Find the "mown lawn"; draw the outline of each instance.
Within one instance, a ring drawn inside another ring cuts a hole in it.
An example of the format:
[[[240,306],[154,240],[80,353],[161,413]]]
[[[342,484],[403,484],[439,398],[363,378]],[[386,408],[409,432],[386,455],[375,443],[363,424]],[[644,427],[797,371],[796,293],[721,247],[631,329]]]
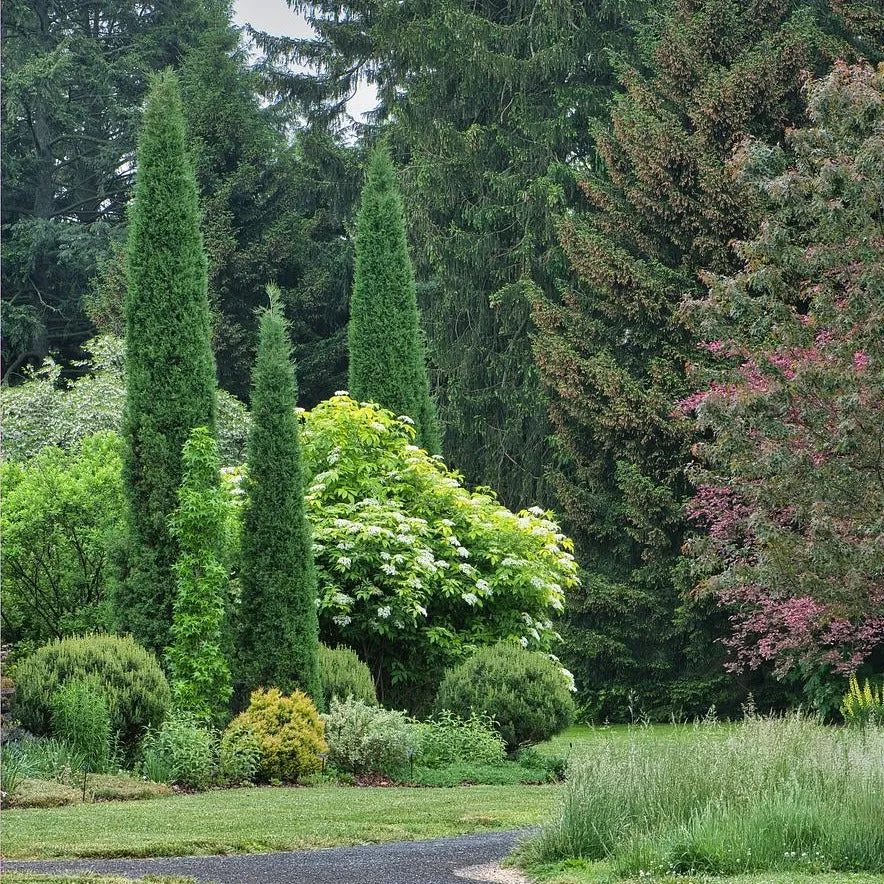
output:
[[[537,824],[550,816],[561,786],[481,786],[446,788],[358,788],[342,786],[315,786],[302,788],[250,788],[216,791],[144,802],[114,802],[43,809],[10,810],[3,813],[3,855],[7,858],[133,857],[254,852],[426,839]]]

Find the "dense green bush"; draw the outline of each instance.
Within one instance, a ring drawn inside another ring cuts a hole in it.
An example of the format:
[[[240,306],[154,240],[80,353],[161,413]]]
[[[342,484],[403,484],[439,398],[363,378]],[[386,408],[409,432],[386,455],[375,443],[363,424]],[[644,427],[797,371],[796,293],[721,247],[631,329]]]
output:
[[[64,684],[50,699],[52,735],[68,744],[75,752],[82,754],[86,771],[105,772],[110,762],[112,729],[108,705],[96,677],[88,680],[71,680]]]
[[[351,773],[390,772],[406,763],[416,752],[416,732],[404,713],[385,709],[351,697],[345,700],[333,698],[330,704],[329,711],[324,717],[329,761],[342,771]]]
[[[487,715],[496,723],[509,751],[548,739],[568,726],[574,716],[574,704],[566,678],[557,664],[541,653],[527,651],[512,642],[502,642],[491,647],[480,649],[471,658],[447,671],[438,691],[435,707],[437,712],[448,710],[460,716]]]
[[[39,735],[49,733],[51,723],[51,700],[58,689],[70,681],[94,678],[100,685],[109,710],[112,728],[124,749],[133,749],[147,726],[158,727],[170,705],[170,691],[168,683],[156,659],[129,636],[120,637],[101,634],[59,639],[43,646],[17,666],[13,713],[24,727]]]
[[[164,782],[195,789],[204,789],[211,783],[215,769],[216,746],[213,734],[190,715],[178,713],[167,717],[158,729],[149,729],[142,742],[142,770],[153,782]]]
[[[414,724],[417,734],[416,762],[427,767],[436,767],[458,763],[466,763],[480,765],[492,765],[504,763],[506,753],[505,743],[489,717],[479,714],[464,719],[446,710],[432,719]]]
[[[319,644],[320,679],[326,708],[329,709],[333,696],[345,701],[349,696],[371,705],[377,705],[375,685],[368,667],[352,649],[340,645],[334,648]]]
[[[222,780],[228,784],[235,785],[253,782],[257,777],[261,761],[261,746],[253,732],[245,728],[238,728],[225,731],[221,738],[219,748],[219,767]]]
[[[283,696],[278,688],[260,689],[252,692],[249,707],[231,722],[224,735],[228,741],[245,743],[244,732],[252,735],[260,750],[260,761],[257,773],[261,779],[285,782],[296,782],[305,776],[318,771],[322,765],[320,754],[329,750],[323,737],[324,726],[313,703],[305,693],[296,690],[291,696]]]

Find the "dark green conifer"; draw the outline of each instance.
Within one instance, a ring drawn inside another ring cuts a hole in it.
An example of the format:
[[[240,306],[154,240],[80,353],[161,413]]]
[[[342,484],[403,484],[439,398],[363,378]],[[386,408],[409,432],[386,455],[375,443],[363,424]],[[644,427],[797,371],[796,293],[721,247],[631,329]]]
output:
[[[357,222],[355,278],[350,313],[349,340],[349,393],[358,400],[375,402],[399,415],[405,415],[416,421],[417,443],[432,453],[439,452],[439,436],[429,390],[412,267],[407,246],[404,213],[388,148],[382,144],[374,152],[371,158]]]
[[[247,500],[243,522],[240,629],[239,646],[242,678],[247,689],[275,686],[287,693],[296,687],[306,692],[319,704],[322,698],[318,666],[318,618],[316,608],[316,585],[310,532],[305,513],[299,433],[296,410],[297,388],[287,329],[277,302],[278,290],[270,289],[271,305],[261,316],[258,348],[252,383],[252,426],[248,446]]]
[[[185,124],[176,74],[168,71],[154,78],[147,101],[137,155],[137,179],[127,247],[128,283],[125,304],[127,352],[126,361],[127,393],[124,431],[126,440],[125,481],[128,498],[131,546],[128,571],[113,595],[118,626],[158,653],[169,644],[175,583],[171,568],[178,555],[177,543],[170,535],[168,521],[177,504],[177,493],[182,474],[181,450],[192,429],[199,425],[214,429],[216,406],[215,368],[211,349],[207,287],[207,264],[199,227],[199,214],[194,174],[185,151]]]

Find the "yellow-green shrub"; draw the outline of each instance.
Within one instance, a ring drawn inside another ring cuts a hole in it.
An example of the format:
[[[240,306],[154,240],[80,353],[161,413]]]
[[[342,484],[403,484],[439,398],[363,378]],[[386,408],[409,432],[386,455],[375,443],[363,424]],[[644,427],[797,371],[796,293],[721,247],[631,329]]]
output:
[[[884,724],[884,688],[879,684],[874,686],[867,678],[861,689],[855,674],[850,677],[848,692],[844,695],[840,710],[845,722],[850,725]]]
[[[320,754],[328,751],[324,736],[324,726],[310,698],[301,691],[296,691],[290,696],[283,696],[277,687],[268,690],[258,689],[251,694],[249,707],[232,721],[225,732],[225,739],[232,741],[238,739],[245,732],[250,733],[260,749],[260,759],[257,773],[260,779],[295,783],[304,776],[317,772],[321,767]]]

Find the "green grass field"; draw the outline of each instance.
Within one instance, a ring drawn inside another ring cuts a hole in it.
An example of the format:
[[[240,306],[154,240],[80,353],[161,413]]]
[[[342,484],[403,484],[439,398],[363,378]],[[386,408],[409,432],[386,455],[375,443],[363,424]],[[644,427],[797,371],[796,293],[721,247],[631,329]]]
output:
[[[550,816],[561,786],[482,786],[447,788],[359,788],[340,786],[315,786],[300,788],[252,788],[214,791],[151,801],[112,802],[45,809],[10,810],[3,814],[3,855],[7,858],[131,857],[272,851],[432,838],[533,825]]]

